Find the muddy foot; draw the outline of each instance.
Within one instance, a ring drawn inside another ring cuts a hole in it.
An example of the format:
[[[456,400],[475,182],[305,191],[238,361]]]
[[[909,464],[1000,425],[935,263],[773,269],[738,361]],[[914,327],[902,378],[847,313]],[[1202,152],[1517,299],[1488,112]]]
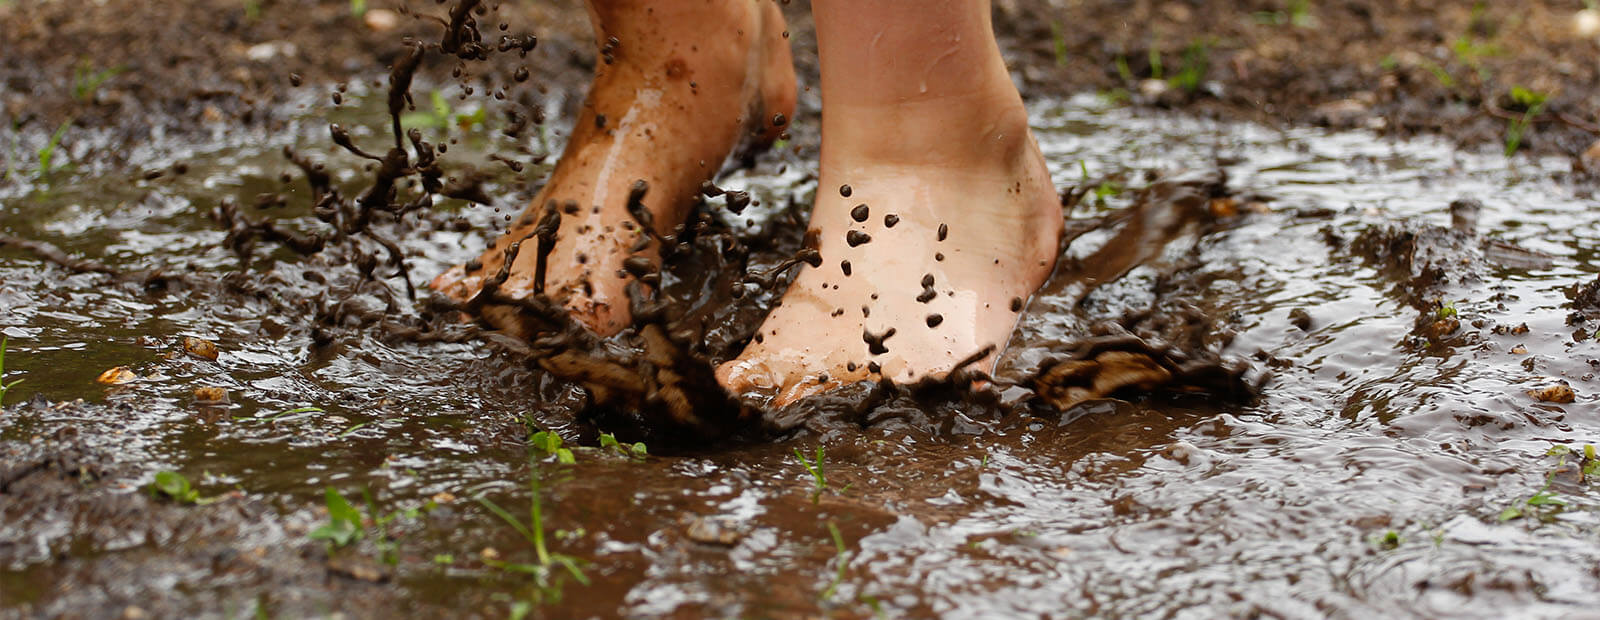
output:
[[[627,210],[630,189],[641,179],[650,187],[642,205],[652,214],[656,231],[666,233],[682,222],[702,181],[709,179],[741,140],[771,141],[779,131],[774,116],[793,117],[796,85],[780,11],[772,3],[723,0],[709,3],[685,3],[591,2],[602,60],[567,147],[547,183],[520,220],[478,259],[450,269],[432,282],[431,287],[462,303],[483,291],[484,280],[500,271],[508,245],[527,238],[552,204],[562,217],[543,283],[543,294],[565,306],[574,318],[600,335],[611,335],[630,323],[623,263],[636,255],[657,262],[659,249],[652,246],[634,252],[643,233]],[[524,241],[498,294],[520,299],[533,294],[536,287],[537,240]],[[507,313],[484,313],[490,323]]]
[[[872,131],[828,133],[835,126],[826,126],[820,190],[810,224],[824,262],[819,268],[805,266],[742,355],[718,368],[718,379],[733,392],[749,394],[768,407],[781,407],[802,397],[855,381],[885,379],[905,383],[947,373],[957,362],[987,348],[991,351],[976,367],[990,372],[1029,296],[1043,283],[1053,266],[1061,226],[1060,209],[1042,157],[1029,134],[1020,101],[1001,103],[998,111],[982,116],[984,122],[944,123],[926,109],[911,112],[928,117],[907,119],[907,110],[882,111],[901,117],[902,127],[937,128],[942,137],[902,141],[903,150],[883,146]],[[852,109],[851,120],[872,124],[875,111]]]

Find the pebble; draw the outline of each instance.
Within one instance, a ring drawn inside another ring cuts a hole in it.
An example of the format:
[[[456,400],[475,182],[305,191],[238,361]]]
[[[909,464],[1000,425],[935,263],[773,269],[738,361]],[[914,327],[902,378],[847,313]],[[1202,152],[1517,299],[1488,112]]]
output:
[[[1594,9],[1583,9],[1575,13],[1573,17],[1572,27],[1575,34],[1580,37],[1594,37],[1600,34],[1600,10]]]
[[[376,9],[368,9],[363,16],[363,22],[370,29],[376,32],[388,32],[398,27],[400,20],[399,14],[393,11],[385,9],[378,8]]]

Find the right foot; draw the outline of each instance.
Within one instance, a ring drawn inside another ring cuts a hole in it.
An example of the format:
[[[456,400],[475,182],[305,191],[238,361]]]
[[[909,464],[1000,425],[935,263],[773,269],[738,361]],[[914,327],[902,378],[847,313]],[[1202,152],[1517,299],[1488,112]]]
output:
[[[774,117],[792,118],[796,97],[796,83],[780,10],[771,1],[717,0],[707,3],[655,3],[639,0],[591,0],[590,11],[601,50],[594,81],[561,159],[521,220],[476,260],[454,267],[432,281],[431,287],[462,303],[480,293],[484,279],[500,271],[507,246],[528,236],[551,202],[561,208],[562,219],[554,249],[548,256],[544,293],[565,307],[577,321],[603,337],[631,324],[625,287],[631,278],[619,275],[641,234],[626,209],[630,188],[641,179],[650,187],[643,203],[653,215],[656,232],[666,235],[687,216],[702,182],[710,179],[742,139],[769,142],[783,129]],[[517,299],[533,294],[538,241],[524,241],[500,293]],[[659,249],[652,245],[639,253],[658,263]],[[504,314],[485,314],[491,323]]]
[[[810,225],[819,240],[822,267],[804,266],[740,357],[717,368],[718,380],[731,392],[753,397],[767,407],[782,407],[798,399],[856,381],[890,379],[901,384],[944,376],[964,359],[984,351],[973,369],[991,372],[1025,302],[1044,281],[1054,265],[1061,224],[1059,203],[1043,159],[1028,130],[1022,103],[1001,97],[998,103],[977,106],[984,114],[960,114],[969,103],[945,100],[921,107],[899,105],[877,110],[854,108],[847,115],[857,126],[825,136],[819,190]],[[885,134],[901,144],[884,142]]]

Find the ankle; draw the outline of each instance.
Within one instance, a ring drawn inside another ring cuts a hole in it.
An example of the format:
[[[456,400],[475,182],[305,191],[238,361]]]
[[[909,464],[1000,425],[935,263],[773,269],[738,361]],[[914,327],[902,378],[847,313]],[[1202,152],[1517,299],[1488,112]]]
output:
[[[985,92],[892,104],[845,104],[830,108],[824,119],[825,157],[843,154],[860,161],[906,166],[933,166],[985,170],[1012,169],[1036,150],[1031,137],[1026,110],[1014,91],[997,93]]]

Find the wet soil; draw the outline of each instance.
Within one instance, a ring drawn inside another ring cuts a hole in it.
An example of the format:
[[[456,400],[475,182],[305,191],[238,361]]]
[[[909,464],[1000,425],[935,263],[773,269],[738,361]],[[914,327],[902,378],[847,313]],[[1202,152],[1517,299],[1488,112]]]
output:
[[[1588,183],[1554,144],[1584,142],[1576,122],[1531,122],[1526,144],[1538,154],[1511,159],[1458,146],[1492,141],[1493,122],[1354,124],[1346,133],[1283,126],[1318,121],[1261,104],[1347,97],[1348,83],[1230,75],[1221,66],[1257,67],[1262,48],[1304,44],[1300,67],[1365,66],[1367,47],[1328,52],[1336,34],[1362,39],[1317,6],[1319,29],[1277,23],[1242,4],[1238,19],[1177,3],[1127,6],[1116,19],[1075,7],[997,3],[1009,56],[1028,88],[1032,118],[1069,208],[1066,259],[1029,311],[987,393],[946,386],[857,386],[711,439],[678,423],[730,403],[670,406],[662,369],[682,357],[723,360],[748,338],[783,277],[734,302],[720,295],[732,281],[778,267],[801,248],[794,222],[811,201],[816,99],[805,100],[789,147],[754,158],[717,179],[755,198],[738,218],[709,209],[659,275],[665,304],[648,330],[611,343],[529,342],[452,321],[406,289],[421,277],[476,255],[537,190],[594,55],[573,7],[526,9],[538,49],[470,67],[469,85],[448,77],[454,63],[426,60],[412,95],[426,114],[434,91],[449,110],[419,121],[427,141],[448,147],[440,182],[470,181],[427,208],[389,219],[352,210],[384,167],[332,143],[328,123],[345,127],[354,145],[376,148],[391,140],[383,68],[407,50],[394,42],[409,25],[378,37],[346,5],[265,5],[228,31],[226,12],[159,3],[128,5],[153,19],[113,21],[105,8],[63,10],[52,3],[0,5],[39,66],[64,63],[52,33],[99,33],[107,54],[124,54],[152,78],[186,73],[248,94],[193,113],[198,97],[116,75],[100,86],[138,103],[72,99],[69,88],[22,99],[6,141],[31,154],[54,131],[52,113],[73,118],[62,144],[72,166],[0,185],[0,330],[9,340],[5,380],[20,378],[0,412],[0,615],[1556,615],[1591,608],[1600,589],[1593,458],[1582,447],[1600,441],[1593,414],[1600,305],[1594,249],[1600,239]],[[1230,99],[1229,89],[1185,89],[1165,73],[1180,67],[1184,44],[1173,42],[1159,90],[1131,58],[1118,76],[1114,59],[1128,56],[1125,15],[1145,15],[1152,33],[1179,21],[1222,40],[1208,76],[1283,99]],[[1449,33],[1471,8],[1366,7],[1378,42],[1405,39],[1431,18]],[[1061,30],[1065,48],[1111,62],[1118,81],[1073,76],[1081,86],[1056,91],[1078,66],[1059,67],[1037,29],[1058,19],[1096,37]],[[362,536],[347,547],[311,537],[336,522],[326,498],[329,488],[357,505]],[[1524,36],[1502,40],[1504,57],[1543,67],[1539,55],[1581,44]],[[364,218],[364,231],[304,253],[326,231],[333,192],[351,202],[332,221]],[[203,505],[186,504],[148,491],[159,470],[191,480]],[[549,551],[575,560],[570,571],[495,512],[499,506],[525,524],[537,505]],[[1438,95],[1419,84],[1370,118],[1399,119]],[[234,48],[232,40],[293,41],[301,51],[263,61]],[[1557,9],[1504,19],[1487,35],[1548,23]],[[45,73],[7,55],[8,80],[50,85]],[[802,68],[815,67],[803,12],[792,27]],[[1443,132],[1449,139],[1383,142],[1376,132]],[[600,441],[599,432],[645,442],[645,454]],[[1594,93],[1567,91],[1551,100],[1551,115]],[[536,429],[562,436],[571,464]],[[1406,65],[1355,75],[1404,77]],[[264,71],[259,82],[238,78],[244,66]],[[170,54],[182,40],[206,55]]]

